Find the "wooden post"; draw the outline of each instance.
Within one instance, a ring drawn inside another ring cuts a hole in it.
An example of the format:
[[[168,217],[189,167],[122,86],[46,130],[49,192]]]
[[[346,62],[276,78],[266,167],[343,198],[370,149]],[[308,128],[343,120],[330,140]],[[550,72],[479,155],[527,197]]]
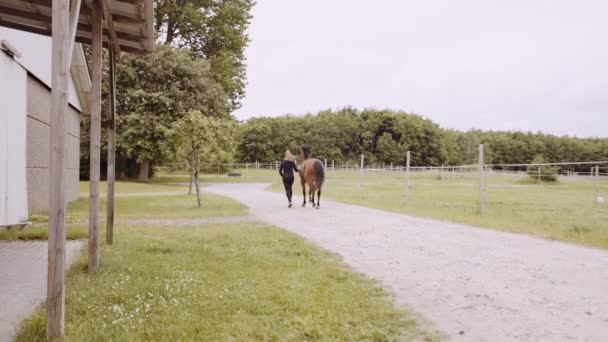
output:
[[[599,165],[596,165],[595,168],[595,188],[596,192],[595,199],[596,204],[600,204],[599,199],[600,190],[599,187]]]
[[[91,51],[92,67],[91,114],[90,153],[90,175],[89,180],[90,184],[89,207],[89,227],[88,250],[88,269],[89,273],[96,273],[99,262],[99,194],[100,172],[100,151],[101,129],[101,90],[102,68],[102,13],[99,1],[94,1],[92,7],[92,13],[91,17],[92,25],[92,47]]]
[[[325,157],[324,162],[324,168],[327,168],[327,160]]]
[[[484,153],[483,144],[479,144],[479,158],[478,162],[479,166],[479,209],[480,215],[483,215],[484,207],[484,176],[483,178],[484,170]]]
[[[49,190],[48,256],[47,291],[47,325],[46,330],[47,340],[63,337],[64,327],[65,299],[65,275],[66,209],[67,205],[65,189],[66,163],[66,135],[67,129],[65,117],[68,110],[69,68],[72,52],[68,51],[69,45],[69,0],[52,0],[52,73],[50,145]]]
[[[335,172],[335,160],[332,159],[332,172]]]
[[[538,182],[540,185],[541,181],[541,167],[542,166],[538,165]]]
[[[408,204],[409,202],[409,198],[410,178],[410,166],[411,154],[409,150],[408,149],[406,156],[406,184],[405,203]]]
[[[114,203],[115,167],[116,133],[115,123],[116,107],[116,55],[113,49],[109,49],[109,64],[108,109],[108,118],[107,137],[108,141],[107,168],[107,206],[106,229],[106,240],[107,244],[113,244],[114,212]]]
[[[360,194],[361,192],[361,184],[363,175],[364,161],[364,154],[361,154],[360,169],[359,186],[358,185],[359,191]]]

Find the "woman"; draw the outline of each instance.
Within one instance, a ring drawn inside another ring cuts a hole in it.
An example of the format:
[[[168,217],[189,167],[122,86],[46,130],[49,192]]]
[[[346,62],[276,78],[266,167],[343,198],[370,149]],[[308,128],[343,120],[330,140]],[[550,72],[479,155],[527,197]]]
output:
[[[293,156],[289,150],[285,151],[285,156],[280,166],[279,170],[279,174],[281,175],[289,203],[288,207],[291,208],[292,206],[292,188],[294,181],[294,171],[299,172]]]

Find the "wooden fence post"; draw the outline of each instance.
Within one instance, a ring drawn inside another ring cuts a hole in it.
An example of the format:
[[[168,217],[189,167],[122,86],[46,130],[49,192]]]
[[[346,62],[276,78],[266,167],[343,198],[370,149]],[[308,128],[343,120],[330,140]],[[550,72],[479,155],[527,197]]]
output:
[[[364,154],[361,154],[360,169],[359,186],[358,185],[359,191],[360,195],[361,193],[361,184],[363,175],[364,161]]]
[[[91,51],[92,69],[91,73],[92,77],[91,103],[90,164],[90,171],[89,217],[88,260],[88,269],[89,273],[96,273],[99,263],[99,195],[100,173],[100,151],[101,129],[101,92],[102,70],[102,36],[103,32],[101,3],[98,1],[94,1],[92,7],[92,13],[91,17],[92,25],[92,47]]]
[[[409,202],[409,198],[410,178],[410,165],[411,155],[409,150],[407,151],[406,166],[406,186],[405,203],[408,204]]]
[[[114,189],[115,181],[115,161],[116,139],[116,129],[115,125],[116,107],[115,100],[116,102],[116,55],[113,49],[109,49],[109,76],[108,99],[108,118],[107,137],[108,141],[107,162],[107,205],[106,228],[106,243],[112,245],[113,241],[114,215],[114,201],[115,193]]]
[[[484,209],[484,151],[483,144],[479,144],[479,158],[478,162],[479,166],[479,209],[480,215],[483,215]]]
[[[596,165],[595,168],[595,187],[596,193],[595,200],[596,204],[600,205],[599,198],[600,191],[599,186],[599,165]]]

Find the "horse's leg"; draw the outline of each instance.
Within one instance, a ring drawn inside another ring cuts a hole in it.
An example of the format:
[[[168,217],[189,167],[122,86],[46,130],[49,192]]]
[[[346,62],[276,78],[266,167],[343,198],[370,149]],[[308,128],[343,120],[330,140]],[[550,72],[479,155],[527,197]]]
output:
[[[313,205],[313,208],[315,208],[315,202],[314,197],[315,187],[314,182],[306,182],[308,183],[309,193],[309,197],[310,201]]]
[[[305,182],[301,182],[303,194],[303,202],[302,207],[305,207],[306,205],[306,193],[305,184],[306,184]]]
[[[320,209],[320,201],[321,193],[321,189],[320,187],[317,191],[317,197],[318,195],[317,202],[317,207],[315,208]]]

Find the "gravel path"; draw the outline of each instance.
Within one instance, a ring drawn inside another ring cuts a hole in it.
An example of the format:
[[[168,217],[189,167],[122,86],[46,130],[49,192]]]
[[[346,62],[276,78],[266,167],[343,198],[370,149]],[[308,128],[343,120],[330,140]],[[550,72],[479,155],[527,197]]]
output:
[[[0,241],[0,342],[12,341],[14,335],[21,321],[30,316],[41,303],[46,299],[47,267],[48,248],[46,241],[10,242]],[[76,258],[84,245],[84,241],[68,241],[66,245],[66,258],[68,267]]]
[[[516,234],[505,233],[427,219],[423,219],[356,206],[321,200],[322,210],[297,207],[288,210],[284,195],[267,191],[264,184],[217,184],[206,187],[209,192],[232,197],[249,206],[253,214],[265,221],[297,233],[327,249],[340,253],[346,262],[358,270],[380,280],[395,293],[398,303],[414,308],[454,341],[608,341],[608,252]],[[301,196],[295,196],[295,203],[301,203]]]

